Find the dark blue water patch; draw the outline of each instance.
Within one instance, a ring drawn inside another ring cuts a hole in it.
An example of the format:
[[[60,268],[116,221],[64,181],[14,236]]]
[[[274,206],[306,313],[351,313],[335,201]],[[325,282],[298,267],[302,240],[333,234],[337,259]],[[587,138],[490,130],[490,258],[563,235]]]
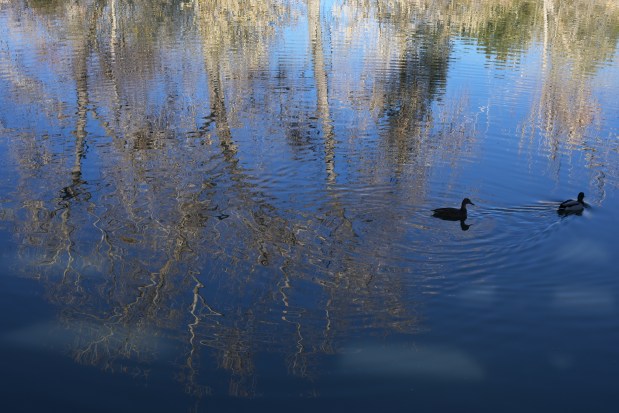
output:
[[[146,384],[142,379],[136,379],[123,372],[113,373],[101,371],[96,368],[82,366],[65,356],[3,346],[2,377],[0,384],[2,390],[3,404],[15,412],[54,411],[129,412],[146,410],[155,412],[186,411],[192,402],[166,376],[163,380],[154,373]]]
[[[41,298],[42,289],[35,280],[17,277],[5,268],[0,274],[0,314],[11,315],[0,318],[0,335],[3,335],[12,330],[17,329],[23,326],[38,322],[54,313],[54,309]]]
[[[498,354],[497,350],[439,345],[433,346],[420,339],[412,345],[372,344],[356,349],[358,358],[353,366],[337,360],[348,356],[332,355],[321,369],[323,375],[315,382],[312,393],[285,394],[294,389],[294,379],[286,381],[279,375],[262,388],[266,392],[251,400],[215,397],[204,401],[204,405],[219,411],[282,411],[293,408],[300,411],[341,411],[343,407],[363,411],[382,409],[389,411],[440,411],[451,412],[470,411],[489,412],[496,411],[517,412],[525,410],[534,412],[551,411],[578,411],[593,408],[597,411],[612,412],[614,406],[598,400],[617,401],[613,391],[614,368],[612,364],[601,370],[595,365],[580,364],[571,368],[566,366],[568,357],[557,356],[549,361],[560,367],[553,367],[543,355],[522,351],[503,352],[499,362],[488,357],[487,353]],[[594,384],[596,375],[604,375],[608,381],[602,386]],[[363,371],[364,366],[373,369]],[[436,368],[441,362],[445,366]]]
[[[517,279],[511,280],[498,277],[479,284],[462,287],[448,295],[427,300],[420,310],[424,315],[424,325],[429,326],[416,341],[420,348],[435,343],[446,343],[474,360],[483,374],[482,387],[485,401],[471,410],[478,411],[491,411],[491,406],[502,411],[527,411],[588,410],[594,407],[603,411],[612,411],[612,405],[599,400],[618,401],[614,388],[619,376],[617,372],[618,355],[607,345],[619,339],[619,330],[616,326],[616,292],[611,291],[611,304],[596,302],[597,295],[585,301],[571,299],[555,292],[556,287],[537,289],[529,287],[519,288]],[[519,398],[517,394],[526,394],[527,398]],[[499,404],[510,401],[505,407]]]
[[[185,411],[192,402],[182,391],[180,385],[170,380],[167,369],[156,363],[149,367],[149,377],[132,377],[132,370],[112,372],[76,363],[63,348],[50,346],[46,334],[27,334],[33,331],[43,331],[45,325],[54,325],[57,309],[43,299],[41,287],[36,280],[18,278],[5,272],[0,279],[0,313],[8,316],[0,318],[0,371],[0,395],[3,401],[3,406],[13,412],[54,411],[124,412],[139,411],[143,409],[156,412]]]
[[[0,318],[0,393],[4,407],[14,412],[53,411],[129,412],[144,409],[161,412],[174,411],[181,406],[188,406],[190,401],[179,389],[179,385],[174,388],[167,373],[161,374],[161,367],[154,363],[149,379],[131,377],[131,371],[111,373],[98,368],[85,366],[75,362],[66,349],[51,345],[55,338],[51,328],[46,330],[45,326],[56,325],[57,308],[44,299],[42,287],[37,280],[17,277],[5,269],[0,276],[0,314],[6,315]]]

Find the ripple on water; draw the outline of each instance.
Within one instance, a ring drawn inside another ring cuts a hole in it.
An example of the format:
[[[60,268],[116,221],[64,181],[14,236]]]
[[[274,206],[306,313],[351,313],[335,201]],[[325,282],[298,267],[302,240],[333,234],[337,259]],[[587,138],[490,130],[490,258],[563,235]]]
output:
[[[431,217],[427,213],[420,211],[416,216],[416,220],[424,220],[424,225],[421,230],[411,230],[418,235],[412,237],[410,248],[415,250],[417,254],[427,257],[428,262],[435,263],[433,270],[447,274],[476,278],[488,276],[498,276],[517,275],[535,270],[549,262],[549,257],[542,252],[551,252],[548,243],[554,243],[562,220],[556,213],[556,205],[552,204],[540,203],[515,207],[483,207],[484,201],[480,200],[475,207],[470,207],[466,224],[471,226],[464,232],[459,222],[445,221]],[[423,241],[414,241],[417,237]]]

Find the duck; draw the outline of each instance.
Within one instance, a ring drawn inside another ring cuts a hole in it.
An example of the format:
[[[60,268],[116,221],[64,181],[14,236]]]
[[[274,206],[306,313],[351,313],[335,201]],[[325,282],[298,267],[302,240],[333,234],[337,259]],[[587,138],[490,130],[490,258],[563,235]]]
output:
[[[463,198],[460,208],[449,208],[451,207],[443,208],[438,208],[433,210],[433,216],[439,218],[446,220],[461,221],[466,220],[467,216],[467,212],[466,205],[476,205],[468,198]]]
[[[585,206],[584,199],[585,195],[582,191],[578,195],[577,200],[568,199],[560,204],[558,210],[559,213],[574,213],[582,212]]]

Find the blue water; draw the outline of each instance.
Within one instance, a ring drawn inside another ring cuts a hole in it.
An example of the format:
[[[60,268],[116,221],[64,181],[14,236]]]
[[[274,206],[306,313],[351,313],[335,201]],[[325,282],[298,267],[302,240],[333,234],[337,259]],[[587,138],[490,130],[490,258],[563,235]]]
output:
[[[11,412],[58,411],[116,412],[341,411],[344,407],[361,411],[614,412],[619,401],[619,291],[616,235],[619,230],[619,64],[617,52],[619,9],[610,1],[459,1],[447,2],[268,1],[246,4],[224,1],[121,2],[115,1],[16,1],[0,3],[0,269],[0,397]],[[458,207],[465,196],[474,202],[464,223],[431,217],[434,207]],[[586,193],[583,213],[558,215],[559,202]]]

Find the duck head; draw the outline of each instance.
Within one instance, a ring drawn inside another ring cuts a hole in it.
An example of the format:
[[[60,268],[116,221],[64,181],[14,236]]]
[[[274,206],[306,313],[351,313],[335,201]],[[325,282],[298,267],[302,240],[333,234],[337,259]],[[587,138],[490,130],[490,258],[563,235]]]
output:
[[[475,205],[474,202],[473,204],[469,198],[464,198],[462,202],[461,207],[463,208],[467,205]]]

